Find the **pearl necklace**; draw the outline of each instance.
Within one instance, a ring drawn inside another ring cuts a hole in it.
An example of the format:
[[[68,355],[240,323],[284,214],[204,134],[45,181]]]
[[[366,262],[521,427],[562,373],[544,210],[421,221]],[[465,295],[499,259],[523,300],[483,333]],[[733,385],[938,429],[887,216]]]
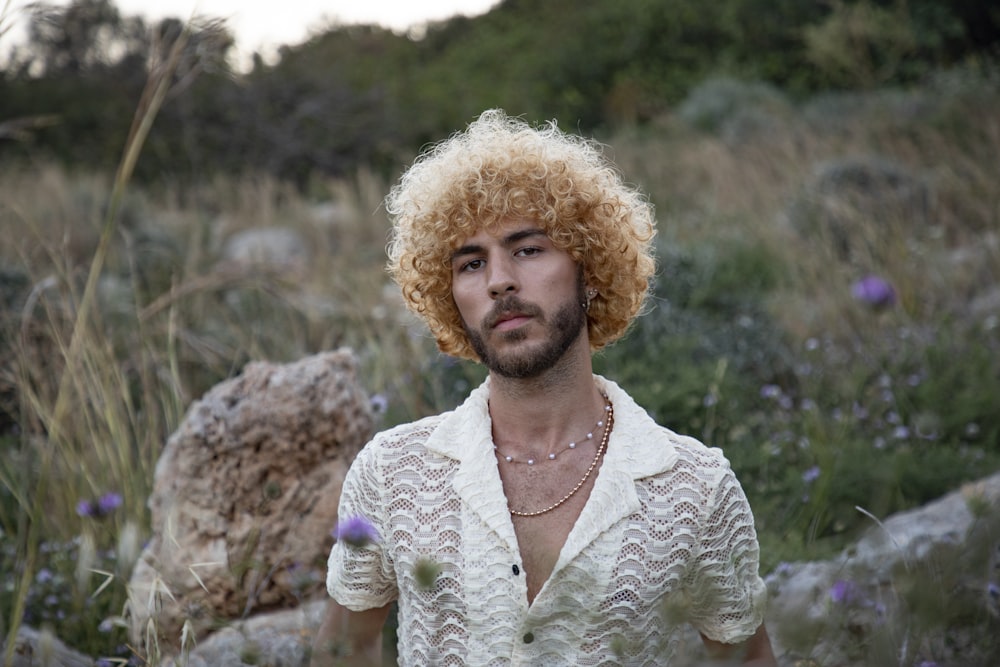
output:
[[[530,466],[535,464],[537,460],[533,455],[523,460],[518,459],[511,455],[504,455],[494,443],[494,450],[506,463],[519,463],[526,464]],[[581,442],[569,442],[567,446],[555,452],[549,453],[546,458],[550,461],[556,460],[557,455],[569,450],[575,449]],[[601,419],[596,422],[594,429],[586,434],[584,441],[592,440],[594,436],[594,432],[603,427],[605,423],[604,419]],[[606,403],[604,410],[607,415],[611,412],[611,405],[607,397],[608,396],[604,396]]]
[[[614,423],[614,416],[613,407],[610,400],[605,408],[607,413],[606,422],[606,426],[593,460],[582,478],[568,493],[555,503],[541,510],[530,512],[525,512],[514,510],[508,504],[508,510],[512,516],[523,517],[535,517],[546,513],[560,506],[576,494],[588,479],[595,468],[607,446],[612,428]]]

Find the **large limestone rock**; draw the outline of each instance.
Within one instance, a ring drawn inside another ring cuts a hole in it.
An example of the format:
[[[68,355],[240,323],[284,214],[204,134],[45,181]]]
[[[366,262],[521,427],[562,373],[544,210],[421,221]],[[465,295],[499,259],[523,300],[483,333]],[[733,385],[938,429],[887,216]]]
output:
[[[317,600],[304,604],[298,608],[261,614],[232,624],[217,631],[189,651],[165,661],[164,667],[218,667],[252,665],[266,665],[270,667],[306,667],[311,653],[311,647],[314,635],[320,624],[326,608],[326,600]]]
[[[356,453],[371,436],[374,424],[369,399],[357,383],[355,358],[346,350],[310,357],[289,365],[250,363],[241,376],[218,385],[191,406],[180,428],[170,437],[157,466],[150,502],[153,535],[131,577],[129,601],[133,642],[168,656],[230,622],[271,610],[292,608],[321,591],[343,477]]]
[[[902,512],[881,521],[874,517],[870,531],[838,557],[827,561],[783,565],[767,577],[770,596],[768,626],[779,649],[781,665],[822,665],[826,667],[853,667],[859,665],[952,665],[966,667],[995,667],[1000,664],[1000,473],[996,473],[915,510]]]
[[[49,665],[61,667],[90,667],[94,666],[94,660],[69,648],[61,641],[47,631],[39,631],[23,625],[18,631],[11,656],[11,662],[7,667],[35,667],[41,665]],[[6,656],[6,641],[0,641],[0,656]]]
[[[306,239],[296,230],[286,227],[263,227],[238,231],[226,239],[221,252],[223,261],[227,263],[248,266],[266,265],[276,268],[306,266],[310,257],[310,246]]]

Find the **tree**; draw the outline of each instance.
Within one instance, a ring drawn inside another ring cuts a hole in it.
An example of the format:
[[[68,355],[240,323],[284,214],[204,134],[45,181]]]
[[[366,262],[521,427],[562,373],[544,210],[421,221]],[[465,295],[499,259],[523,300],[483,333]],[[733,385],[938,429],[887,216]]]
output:
[[[125,25],[119,11],[110,0],[75,0],[63,8],[41,2],[29,5],[30,18],[28,26],[29,53],[33,60],[31,71],[38,74],[53,75],[77,74],[91,68],[108,64],[116,51],[127,47],[128,38],[124,31]]]

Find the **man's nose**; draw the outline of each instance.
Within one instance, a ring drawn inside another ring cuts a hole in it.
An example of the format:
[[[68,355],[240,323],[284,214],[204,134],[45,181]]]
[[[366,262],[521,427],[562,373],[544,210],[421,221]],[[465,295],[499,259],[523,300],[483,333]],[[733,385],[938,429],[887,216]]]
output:
[[[489,274],[488,287],[491,298],[497,298],[506,294],[516,292],[518,288],[518,282],[509,261],[502,259],[494,259],[489,262],[488,267]]]

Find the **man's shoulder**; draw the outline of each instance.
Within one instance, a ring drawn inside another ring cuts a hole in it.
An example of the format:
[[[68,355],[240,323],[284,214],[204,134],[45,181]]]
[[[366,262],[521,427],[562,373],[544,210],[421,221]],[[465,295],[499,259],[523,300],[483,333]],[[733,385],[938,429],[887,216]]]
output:
[[[727,462],[724,452],[720,448],[707,445],[694,437],[677,433],[667,428],[663,427],[667,437],[678,453],[683,457],[701,464],[717,465],[722,462]]]
[[[383,449],[397,449],[423,445],[426,441],[445,419],[449,413],[442,413],[424,417],[411,422],[403,423],[384,430],[376,434],[368,446]]]
[[[662,474],[670,476],[680,473],[694,476],[707,482],[715,481],[730,468],[730,463],[722,449],[707,445],[695,437],[681,434],[659,424],[656,429],[657,434],[663,444],[668,446],[674,458],[672,466]]]

